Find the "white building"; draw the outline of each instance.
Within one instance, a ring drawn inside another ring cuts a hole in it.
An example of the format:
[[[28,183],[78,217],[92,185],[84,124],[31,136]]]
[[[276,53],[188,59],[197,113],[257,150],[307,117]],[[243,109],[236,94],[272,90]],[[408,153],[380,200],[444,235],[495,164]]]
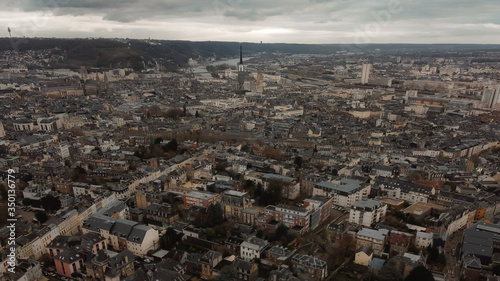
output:
[[[262,253],[265,251],[270,244],[268,241],[255,237],[248,237],[240,246],[240,257],[246,261],[250,261],[256,258],[260,258]]]
[[[384,203],[376,200],[370,199],[365,199],[363,200],[359,200],[353,203],[350,210],[349,222],[368,227],[370,227],[379,222],[384,221],[386,215],[387,209],[387,205]]]
[[[313,196],[319,195],[329,197],[333,197],[333,204],[348,208],[350,208],[355,201],[367,198],[369,193],[371,189],[370,185],[357,180],[347,178],[343,178],[339,180],[335,180],[331,182],[321,182],[316,184],[313,189]]]
[[[95,214],[87,220],[83,222],[83,234],[90,232],[94,232],[98,233],[108,241],[108,246],[112,247],[115,250],[119,251],[127,249],[131,251],[136,256],[145,257],[149,251],[159,249],[159,236],[158,231],[149,226],[142,225],[136,222],[123,219],[117,219],[99,214]]]
[[[429,233],[418,231],[417,230],[415,242],[415,246],[419,248],[425,248],[429,246],[433,247],[433,233]]]
[[[34,200],[39,200],[45,196],[46,195],[50,193],[51,189],[52,188],[48,186],[36,185],[30,185],[32,186],[26,187],[23,191],[23,198],[28,198]]]
[[[427,203],[430,196],[435,194],[435,188],[433,187],[413,183],[396,179],[389,178],[385,177],[378,177],[375,182],[375,186],[381,190],[387,192],[387,197],[399,199],[404,200],[412,204],[418,202],[422,202]]]

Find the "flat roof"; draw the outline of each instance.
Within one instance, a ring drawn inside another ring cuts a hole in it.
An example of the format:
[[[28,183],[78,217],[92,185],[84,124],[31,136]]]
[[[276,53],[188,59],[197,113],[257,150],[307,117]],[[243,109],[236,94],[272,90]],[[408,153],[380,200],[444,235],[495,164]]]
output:
[[[242,197],[248,193],[244,192],[241,192],[233,190],[229,190],[224,192],[224,195],[236,196],[237,197]]]
[[[217,195],[208,192],[192,191],[184,195],[186,196],[197,197],[195,198],[209,199]]]
[[[378,208],[376,207],[381,207],[385,204],[382,202],[377,200],[369,199],[364,199],[362,200],[358,200],[353,203],[351,207],[351,208],[360,209],[364,209],[364,210],[368,209],[372,210]]]
[[[418,202],[408,207],[403,210],[404,213],[408,213],[415,214],[415,212],[421,211],[422,212],[431,211],[429,210],[434,209],[444,211],[448,209],[446,207],[434,204],[421,202]]]
[[[379,240],[384,240],[385,238],[388,234],[389,230],[385,229],[381,229],[377,230],[366,228],[364,228],[359,231],[358,231],[357,235],[362,236],[373,238]]]
[[[328,189],[346,193],[352,193],[358,190],[362,187],[363,182],[357,180],[345,178],[342,178],[338,184],[333,182],[321,182],[316,184],[316,187],[317,186]]]

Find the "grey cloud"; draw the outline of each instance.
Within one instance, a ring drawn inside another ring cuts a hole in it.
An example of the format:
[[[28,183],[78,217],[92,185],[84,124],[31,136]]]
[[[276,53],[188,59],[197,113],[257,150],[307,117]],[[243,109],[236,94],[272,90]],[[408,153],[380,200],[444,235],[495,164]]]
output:
[[[263,29],[289,29],[291,34],[281,34],[274,38],[294,40],[322,33],[343,34],[352,33],[368,24],[380,21],[376,16],[387,12],[391,4],[396,1],[400,3],[401,11],[391,14],[387,24],[381,28],[379,37],[372,40],[427,40],[445,38],[463,38],[464,43],[469,37],[494,36],[491,28],[481,28],[481,24],[487,23],[500,24],[500,7],[497,0],[470,1],[466,0],[289,0],[142,0],[0,0],[0,9],[9,11],[16,9],[27,12],[45,11],[50,12],[56,16],[96,16],[102,18],[103,23],[117,23],[122,26],[136,29],[137,22],[166,22],[170,24],[179,22],[179,26],[189,23],[194,30],[192,34],[200,34],[195,30],[209,26],[214,30],[249,30],[242,33]],[[457,26],[463,23],[476,24],[466,28]],[[151,25],[143,28],[149,28],[148,32],[156,32]],[[199,38],[182,38],[196,40]],[[211,34],[202,34],[207,37]]]

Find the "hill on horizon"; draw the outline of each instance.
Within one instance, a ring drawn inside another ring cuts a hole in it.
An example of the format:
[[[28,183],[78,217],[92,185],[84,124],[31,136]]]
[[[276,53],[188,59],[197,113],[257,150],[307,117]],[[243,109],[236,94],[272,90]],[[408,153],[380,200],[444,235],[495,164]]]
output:
[[[165,70],[173,71],[186,66],[189,59],[207,58],[211,57],[222,58],[233,58],[238,56],[240,42],[200,41],[161,40],[120,39],[114,39],[102,38],[94,39],[34,38],[0,38],[0,51],[16,50],[21,51],[51,49],[57,48],[66,52],[66,61],[56,67],[78,68],[81,66],[105,68],[130,67],[136,70],[141,70],[152,67],[157,63],[163,66]],[[372,52],[376,50],[382,52],[388,52],[392,54],[425,51],[447,51],[500,50],[500,45],[454,44],[366,44],[362,45],[324,44],[263,43],[242,42],[244,56],[249,56],[258,53],[313,54],[333,54],[339,52]]]

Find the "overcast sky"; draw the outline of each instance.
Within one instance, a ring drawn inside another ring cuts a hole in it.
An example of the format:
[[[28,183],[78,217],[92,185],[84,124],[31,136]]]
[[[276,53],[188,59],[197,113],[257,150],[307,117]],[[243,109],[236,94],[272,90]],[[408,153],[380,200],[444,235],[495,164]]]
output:
[[[307,43],[469,43],[500,44],[500,0],[304,0],[159,0],[0,0],[0,24],[5,28],[0,37],[8,36],[7,27],[11,27],[12,37],[117,37],[204,41],[223,41]]]

